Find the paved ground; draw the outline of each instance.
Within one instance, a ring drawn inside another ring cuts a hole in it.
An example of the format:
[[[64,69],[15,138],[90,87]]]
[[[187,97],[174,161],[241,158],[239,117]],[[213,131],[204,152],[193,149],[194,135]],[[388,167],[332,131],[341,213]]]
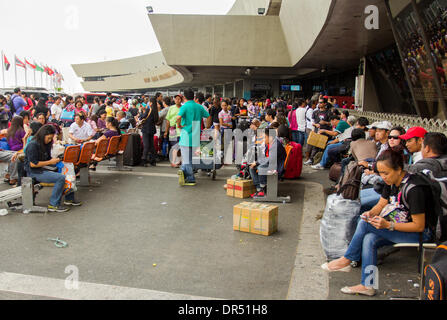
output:
[[[360,280],[360,268],[349,274],[327,274],[319,267],[324,261],[319,239],[319,216],[323,213],[325,199],[321,189],[330,185],[326,171],[314,171],[306,167],[301,180],[281,182],[280,192],[291,194],[292,204],[280,204],[279,232],[270,237],[266,237],[232,231],[232,207],[243,200],[226,197],[223,187],[226,178],[235,173],[227,169],[219,170],[217,182],[204,175],[199,176],[197,187],[180,188],[177,183],[176,171],[165,165],[154,168],[136,167],[132,173],[110,173],[101,168],[93,176],[96,187],[79,189],[78,196],[85,204],[65,214],[27,215],[12,213],[0,219],[0,232],[3,240],[0,244],[0,299],[36,299],[59,298],[67,299],[108,298],[186,299],[209,298],[233,299],[386,299],[390,296],[416,296],[418,289],[412,285],[418,280],[416,270],[416,249],[403,250],[388,257],[379,269],[380,294],[373,298],[350,296],[339,293],[342,286],[358,284]],[[84,289],[73,293],[64,289],[65,269],[69,264],[79,268],[79,279]],[[59,237],[69,243],[69,248],[59,249],[46,239],[51,237]],[[51,189],[45,188],[38,196],[38,205],[46,205]]]
[[[1,218],[0,231],[4,240],[0,245],[3,258],[0,262],[0,271],[10,273],[45,277],[53,279],[66,279],[65,267],[72,264],[79,268],[80,281],[205,297],[231,299],[285,299],[287,295],[296,252],[300,217],[302,213],[304,186],[290,182],[282,183],[280,190],[289,190],[293,200],[292,204],[280,204],[279,232],[270,237],[260,236],[232,231],[232,207],[242,200],[227,197],[223,188],[224,178],[231,175],[233,171],[221,170],[218,182],[201,175],[195,188],[179,188],[174,170],[166,167],[138,168],[130,174],[96,173],[92,177],[100,183],[98,187],[81,189],[78,194],[84,205],[64,214],[26,215],[15,213]],[[58,249],[46,238],[59,237],[69,243],[69,248]],[[45,205],[48,200],[50,189],[46,187],[38,197],[37,205]],[[2,293],[0,298],[11,298],[10,293]]]

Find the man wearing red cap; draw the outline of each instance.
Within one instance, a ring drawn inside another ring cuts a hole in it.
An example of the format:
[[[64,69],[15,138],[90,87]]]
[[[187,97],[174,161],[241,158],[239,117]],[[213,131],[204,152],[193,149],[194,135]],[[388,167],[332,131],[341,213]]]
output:
[[[399,138],[406,141],[406,146],[408,150],[412,155],[410,162],[410,164],[416,163],[423,158],[422,151],[423,140],[427,132],[424,128],[420,127],[411,127],[405,135],[399,136]]]

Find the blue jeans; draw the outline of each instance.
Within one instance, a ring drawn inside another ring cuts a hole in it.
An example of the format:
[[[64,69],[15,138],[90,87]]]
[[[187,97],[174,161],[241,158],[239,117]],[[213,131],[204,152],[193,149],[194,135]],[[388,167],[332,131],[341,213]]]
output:
[[[374,189],[375,188],[368,188],[370,189],[365,189],[361,190],[360,195],[361,208],[360,212],[361,214],[365,212],[370,210],[377,204],[381,197],[381,195],[377,193]]]
[[[328,145],[325,150],[321,161],[320,164],[322,166],[326,168],[327,167],[330,165],[330,161],[329,152],[330,150],[338,147],[342,145],[342,143],[335,143],[337,144]]]
[[[266,187],[267,183],[267,176],[265,175],[259,175],[256,168],[254,169],[250,168],[249,170],[250,172],[251,178],[252,176],[254,186],[256,187],[257,191],[260,191],[261,189]]]
[[[306,133],[302,131],[297,130],[295,131],[296,130],[292,131],[292,141],[293,141],[301,145],[302,146],[304,146],[306,135]]]
[[[370,266],[377,266],[377,250],[381,247],[398,243],[419,243],[419,233],[413,232],[390,231],[386,229],[377,229],[370,224],[362,220],[357,224],[357,228],[346,253],[345,253],[344,257],[352,261],[362,261],[362,272],[361,283],[362,285],[372,287],[367,278],[371,274],[366,272],[366,268]],[[427,228],[423,234],[423,241],[426,242],[431,240],[431,233]]]
[[[50,205],[56,207],[60,205],[63,194],[65,183],[65,176],[60,173],[49,171],[44,171],[41,173],[36,173],[30,172],[29,175],[31,178],[35,178],[38,181],[44,183],[54,183],[54,185],[50,199]],[[74,201],[74,192],[66,195],[65,198],[70,201]]]
[[[182,161],[181,170],[183,171],[185,178],[185,182],[188,183],[195,183],[195,179],[194,175],[192,159],[193,155],[195,152],[199,147],[190,147],[180,146],[181,153],[182,157]]]

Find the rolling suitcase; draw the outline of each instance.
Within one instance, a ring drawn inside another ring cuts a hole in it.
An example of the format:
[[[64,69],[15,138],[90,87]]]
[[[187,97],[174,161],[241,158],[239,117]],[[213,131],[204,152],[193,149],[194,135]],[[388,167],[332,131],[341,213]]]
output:
[[[132,133],[131,135],[130,133],[129,141],[124,152],[123,158],[123,162],[125,166],[137,166],[141,163],[142,153],[142,140],[140,135],[136,133]]]
[[[285,173],[283,178],[288,179],[295,179],[301,177],[303,163],[302,146],[299,144],[294,142],[290,142],[287,149],[288,153],[286,160],[285,167]]]

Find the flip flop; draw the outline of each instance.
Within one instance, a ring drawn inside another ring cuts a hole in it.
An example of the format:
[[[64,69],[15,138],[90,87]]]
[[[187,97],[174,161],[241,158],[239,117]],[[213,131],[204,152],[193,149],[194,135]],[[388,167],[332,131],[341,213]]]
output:
[[[373,288],[368,288],[367,290],[361,291],[357,291],[353,290],[348,287],[343,287],[341,290],[342,293],[352,295],[356,295],[356,294],[369,296],[373,296],[376,294],[376,290]]]

